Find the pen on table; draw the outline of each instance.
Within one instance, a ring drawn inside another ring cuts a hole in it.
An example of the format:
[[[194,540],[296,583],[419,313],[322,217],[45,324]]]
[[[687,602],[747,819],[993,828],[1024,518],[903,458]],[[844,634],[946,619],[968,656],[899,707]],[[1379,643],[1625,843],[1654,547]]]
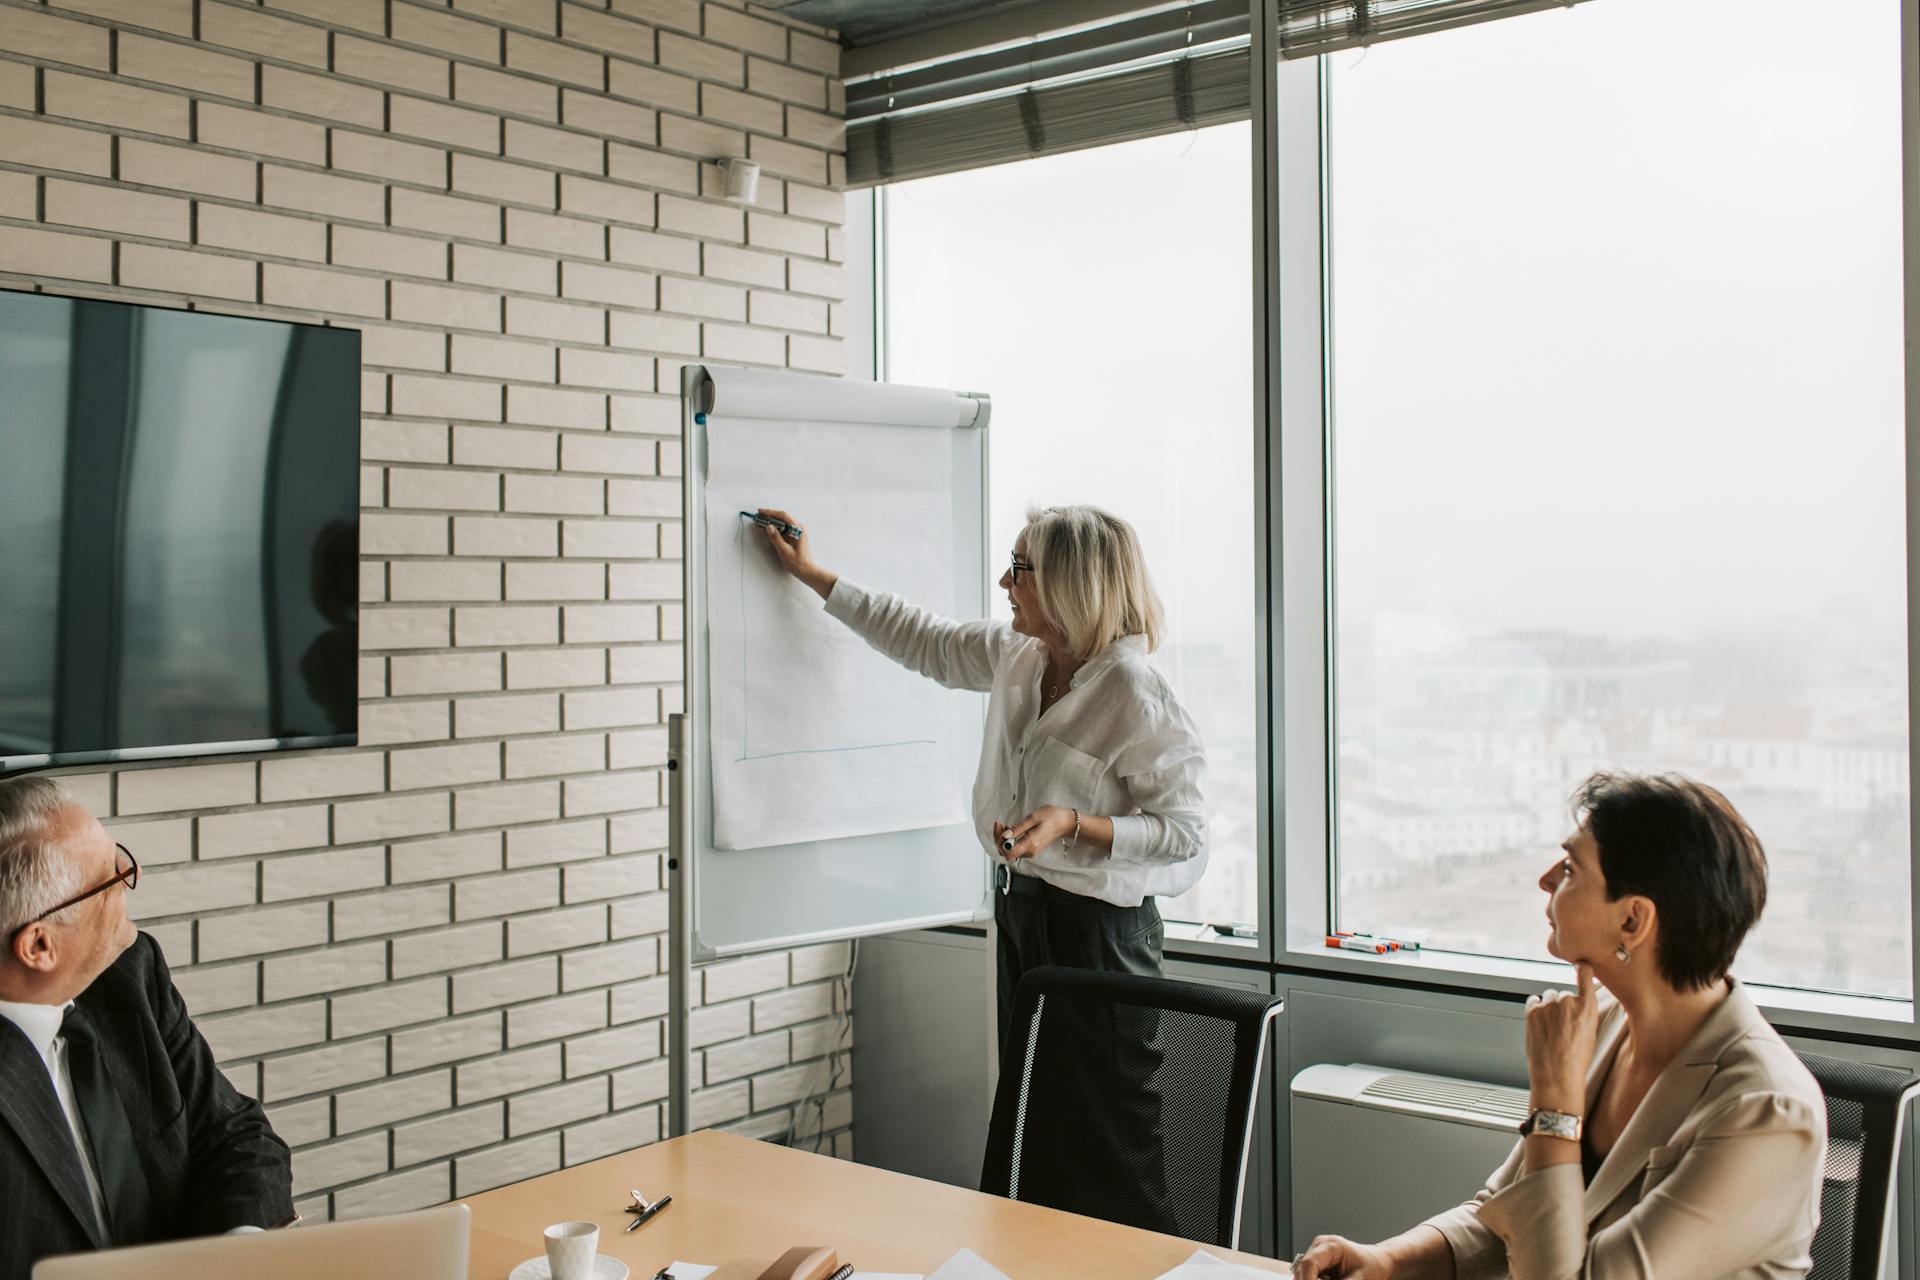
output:
[[[805,532],[802,527],[776,518],[742,510],[740,515],[760,525],[777,529],[790,540],[797,541]]]
[[[626,1227],[624,1233],[629,1233],[649,1221],[667,1207],[672,1201],[672,1195],[665,1195],[649,1206],[642,1212],[635,1216],[634,1220]]]

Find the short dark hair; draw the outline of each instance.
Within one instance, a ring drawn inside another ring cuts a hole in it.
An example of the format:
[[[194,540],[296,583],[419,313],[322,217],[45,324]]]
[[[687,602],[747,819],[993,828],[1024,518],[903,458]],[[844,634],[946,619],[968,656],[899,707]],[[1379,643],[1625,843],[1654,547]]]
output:
[[[1726,977],[1744,937],[1761,916],[1766,900],[1767,861],[1759,839],[1723,794],[1711,787],[1676,774],[1652,775],[1598,772],[1587,779],[1574,794],[1575,811],[1596,842],[1609,901],[1639,895],[1652,900],[1660,922],[1654,960],[1662,976],[1679,991],[1700,990]]]

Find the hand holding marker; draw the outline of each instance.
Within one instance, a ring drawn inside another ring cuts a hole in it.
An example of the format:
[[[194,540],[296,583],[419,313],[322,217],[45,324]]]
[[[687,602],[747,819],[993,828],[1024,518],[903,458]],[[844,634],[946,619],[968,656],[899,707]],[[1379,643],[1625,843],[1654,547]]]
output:
[[[775,529],[790,541],[797,541],[804,535],[804,530],[799,526],[766,514],[742,510],[739,514],[761,526]]]

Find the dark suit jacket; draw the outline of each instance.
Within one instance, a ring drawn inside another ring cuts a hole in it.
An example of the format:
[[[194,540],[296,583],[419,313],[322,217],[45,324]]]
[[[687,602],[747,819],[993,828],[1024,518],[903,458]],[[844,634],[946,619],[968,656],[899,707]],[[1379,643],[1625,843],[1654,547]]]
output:
[[[101,1059],[127,1114],[151,1196],[151,1210],[144,1221],[116,1223],[114,1240],[100,1238],[77,1151],[45,1066],[23,1031],[0,1017],[0,1278],[26,1280],[34,1261],[54,1254],[224,1232],[238,1225],[277,1227],[292,1219],[290,1151],[271,1129],[258,1103],[239,1094],[216,1067],[211,1050],[193,1024],[156,942],[145,933],[75,1001],[97,1030]]]

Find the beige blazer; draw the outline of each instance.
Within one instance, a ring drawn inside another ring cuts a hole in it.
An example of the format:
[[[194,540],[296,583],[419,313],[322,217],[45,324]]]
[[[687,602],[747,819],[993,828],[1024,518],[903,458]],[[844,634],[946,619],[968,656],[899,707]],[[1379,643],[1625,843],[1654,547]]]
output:
[[[1524,1139],[1472,1201],[1428,1220],[1451,1244],[1458,1280],[1714,1280],[1780,1280],[1807,1275],[1818,1214],[1826,1143],[1825,1106],[1818,1085],[1737,983],[1652,1086],[1588,1186],[1579,1163],[1560,1164],[1522,1176]],[[1605,995],[1597,1050],[1587,1083],[1588,1111],[1619,1048],[1626,1019],[1620,1006]]]

